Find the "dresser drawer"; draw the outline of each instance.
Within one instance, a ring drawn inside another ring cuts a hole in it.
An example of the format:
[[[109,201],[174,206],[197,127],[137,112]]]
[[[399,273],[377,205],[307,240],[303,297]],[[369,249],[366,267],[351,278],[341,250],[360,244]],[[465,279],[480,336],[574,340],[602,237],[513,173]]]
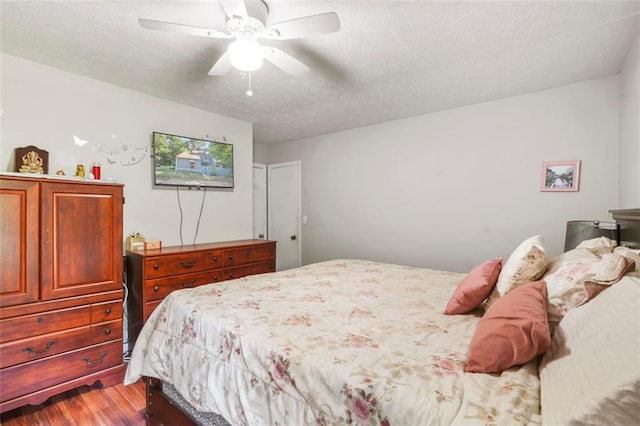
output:
[[[51,311],[7,319],[0,321],[0,343],[7,342],[13,340],[26,338],[82,326],[90,324],[91,320],[92,307],[87,305],[76,307]]]
[[[195,287],[200,285],[218,282],[223,280],[223,269],[219,270],[180,275],[166,278],[145,281],[145,302],[162,299],[168,295],[171,291],[187,288]]]
[[[144,269],[145,279],[150,279],[188,273],[220,268],[223,266],[222,259],[222,250],[209,250],[203,251],[170,255],[149,257],[144,259]]]
[[[118,339],[105,343],[23,364],[17,365],[0,370],[3,385],[2,398],[5,401],[63,383],[69,380],[89,374],[95,373],[107,368],[122,364],[122,340]]]
[[[143,319],[145,323],[154,310],[162,303],[162,299],[159,300],[152,301],[150,302],[146,302],[145,305],[144,309],[145,309],[144,313],[144,317]]]
[[[225,250],[224,253],[224,266],[227,267],[271,260],[276,260],[276,246],[274,242],[273,244],[267,244],[242,248]]]
[[[0,344],[0,368],[4,368],[18,364],[36,360],[103,342],[122,338],[122,328],[120,320],[82,327],[73,329]]]
[[[230,280],[250,275],[266,273],[275,271],[275,260],[271,261],[247,265],[230,268],[226,268],[224,274],[225,280]]]

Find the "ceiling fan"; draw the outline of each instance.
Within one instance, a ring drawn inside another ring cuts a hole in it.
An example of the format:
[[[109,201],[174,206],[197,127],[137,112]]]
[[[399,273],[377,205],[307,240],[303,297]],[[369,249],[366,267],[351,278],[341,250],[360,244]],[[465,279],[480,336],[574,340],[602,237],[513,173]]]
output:
[[[158,21],[140,18],[139,23],[143,28],[222,39],[234,39],[226,51],[215,63],[208,74],[212,76],[221,76],[229,72],[232,67],[248,72],[254,71],[260,68],[264,59],[293,76],[300,76],[309,71],[309,67],[294,57],[275,47],[261,45],[257,39],[280,40],[286,40],[300,38],[334,32],[340,30],[340,21],[337,15],[333,12],[324,13],[302,17],[276,23],[267,27],[268,7],[262,0],[219,0],[227,17],[226,23],[227,33],[218,30],[175,23]]]

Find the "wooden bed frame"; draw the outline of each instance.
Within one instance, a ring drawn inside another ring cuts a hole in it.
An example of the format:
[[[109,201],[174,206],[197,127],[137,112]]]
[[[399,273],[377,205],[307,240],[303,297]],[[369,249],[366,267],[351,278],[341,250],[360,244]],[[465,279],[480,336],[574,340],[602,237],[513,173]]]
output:
[[[171,401],[165,397],[162,391],[162,382],[158,379],[146,377],[144,379],[146,387],[146,424],[150,426],[154,425],[196,425],[195,421],[185,413]]]
[[[197,426],[198,424],[193,418],[184,412],[172,401],[166,397],[162,390],[162,380],[145,377],[146,391],[146,413],[147,425],[192,425]],[[611,217],[620,225],[619,243],[634,249],[640,249],[640,209],[625,209],[621,210],[610,210]]]

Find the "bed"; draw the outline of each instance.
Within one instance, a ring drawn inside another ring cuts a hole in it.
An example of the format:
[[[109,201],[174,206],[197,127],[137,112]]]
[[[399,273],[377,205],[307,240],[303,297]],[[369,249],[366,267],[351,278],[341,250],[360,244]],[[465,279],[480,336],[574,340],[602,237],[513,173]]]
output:
[[[125,384],[146,380],[148,424],[279,425],[334,425],[565,424],[573,422],[629,423],[640,420],[640,271],[640,210],[611,211],[621,228],[622,249],[609,240],[599,239],[549,260],[538,235],[522,242],[507,259],[490,259],[467,274],[349,259],[331,260],[292,270],[254,276],[172,292],[150,316],[138,338],[127,369]]]

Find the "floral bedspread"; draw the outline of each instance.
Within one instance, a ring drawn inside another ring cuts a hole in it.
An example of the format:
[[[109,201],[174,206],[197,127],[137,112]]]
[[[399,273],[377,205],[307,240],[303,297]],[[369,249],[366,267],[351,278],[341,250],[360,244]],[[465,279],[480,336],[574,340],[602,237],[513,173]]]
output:
[[[466,351],[481,313],[450,316],[442,314],[448,299],[464,274],[357,260],[335,260],[286,271],[249,277],[172,292],[152,314],[137,340],[124,381],[129,385],[145,375],[171,382],[196,410],[219,413],[234,425],[327,425],[346,424],[369,425],[539,424],[539,381],[536,362],[507,370],[500,375],[463,373]]]

